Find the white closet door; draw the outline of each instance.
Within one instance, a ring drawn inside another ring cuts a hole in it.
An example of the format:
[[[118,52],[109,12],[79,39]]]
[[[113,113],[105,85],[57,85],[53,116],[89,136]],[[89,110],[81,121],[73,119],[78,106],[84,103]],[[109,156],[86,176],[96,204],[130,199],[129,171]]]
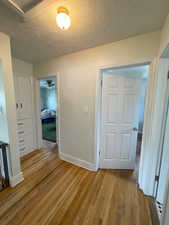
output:
[[[139,113],[139,103],[140,99],[139,96],[140,92],[139,85],[140,80],[129,78],[124,76],[104,74],[103,78],[102,101],[102,147],[100,165],[101,168],[122,169],[134,169],[135,164],[136,150],[137,136]]]
[[[16,73],[14,77],[15,79],[15,92],[16,102],[17,114],[18,126],[17,130],[18,134],[18,147],[20,152],[20,156],[22,156],[30,152],[34,149],[35,149],[35,139],[33,123],[33,110],[32,101],[33,103],[32,96],[32,90],[33,92],[32,83],[32,78],[28,75],[25,74],[24,77],[22,74],[18,74]]]
[[[31,88],[31,81],[30,77],[26,77],[22,76],[24,77],[19,77],[19,83],[18,81],[19,85],[20,99],[19,105],[20,109],[20,119],[23,119],[32,117],[32,111],[31,113],[32,104],[31,97],[32,93]]]
[[[20,117],[20,92],[19,81],[19,77],[18,76],[14,76],[14,80],[15,92],[16,105],[17,119],[21,118]]]

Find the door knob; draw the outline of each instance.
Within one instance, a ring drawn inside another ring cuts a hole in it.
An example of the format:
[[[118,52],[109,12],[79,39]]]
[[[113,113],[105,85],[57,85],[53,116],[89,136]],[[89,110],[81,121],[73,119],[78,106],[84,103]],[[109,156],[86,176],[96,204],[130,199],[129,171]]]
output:
[[[137,131],[139,130],[135,127],[134,126],[133,131]]]

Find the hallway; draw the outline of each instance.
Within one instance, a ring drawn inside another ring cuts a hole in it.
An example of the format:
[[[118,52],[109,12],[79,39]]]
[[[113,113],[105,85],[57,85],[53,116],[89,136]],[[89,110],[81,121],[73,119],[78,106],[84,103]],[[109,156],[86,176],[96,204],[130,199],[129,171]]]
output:
[[[86,170],[65,162],[59,159],[56,152],[45,150],[37,150],[22,159],[22,167],[24,174],[25,180],[14,188],[7,188],[4,192],[0,192],[0,224],[5,225],[80,225],[152,225],[149,206],[149,199],[142,194],[138,189],[131,171],[124,171],[102,170],[97,172],[93,172]]]

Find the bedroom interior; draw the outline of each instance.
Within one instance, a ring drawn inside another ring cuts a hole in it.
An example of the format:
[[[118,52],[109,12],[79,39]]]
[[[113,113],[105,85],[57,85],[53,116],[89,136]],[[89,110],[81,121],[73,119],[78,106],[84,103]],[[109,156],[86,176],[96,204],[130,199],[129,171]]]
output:
[[[42,139],[47,141],[50,142],[58,144],[57,143],[57,132],[56,134],[57,126],[57,108],[58,108],[57,104],[57,100],[56,93],[57,93],[56,86],[56,79],[54,78],[49,78],[51,77],[42,79],[39,80],[40,84],[40,90],[41,114],[42,134]]]

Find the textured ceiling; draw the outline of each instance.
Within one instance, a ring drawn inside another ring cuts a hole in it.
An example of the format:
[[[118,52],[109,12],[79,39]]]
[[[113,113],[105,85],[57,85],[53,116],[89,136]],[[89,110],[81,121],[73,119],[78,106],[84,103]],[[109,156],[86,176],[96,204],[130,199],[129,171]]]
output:
[[[18,5],[24,12],[26,12],[31,9],[35,6],[45,0],[11,0]],[[56,3],[56,0],[55,1]]]
[[[33,2],[35,0],[15,0],[16,3],[22,8],[26,5]]]
[[[14,56],[31,62],[35,62],[47,59],[51,57],[64,55],[69,53],[103,44],[124,39],[136,35],[157,30],[160,29],[169,11],[169,0],[44,0],[44,1],[31,10],[27,12],[25,22],[21,22],[19,17],[13,12],[0,3],[0,31],[6,33],[11,36],[12,44],[12,51]],[[67,31],[62,31],[56,26],[55,21],[56,11],[59,6],[64,6],[69,9],[72,20],[72,27]],[[26,2],[22,0],[16,0],[22,2]]]

